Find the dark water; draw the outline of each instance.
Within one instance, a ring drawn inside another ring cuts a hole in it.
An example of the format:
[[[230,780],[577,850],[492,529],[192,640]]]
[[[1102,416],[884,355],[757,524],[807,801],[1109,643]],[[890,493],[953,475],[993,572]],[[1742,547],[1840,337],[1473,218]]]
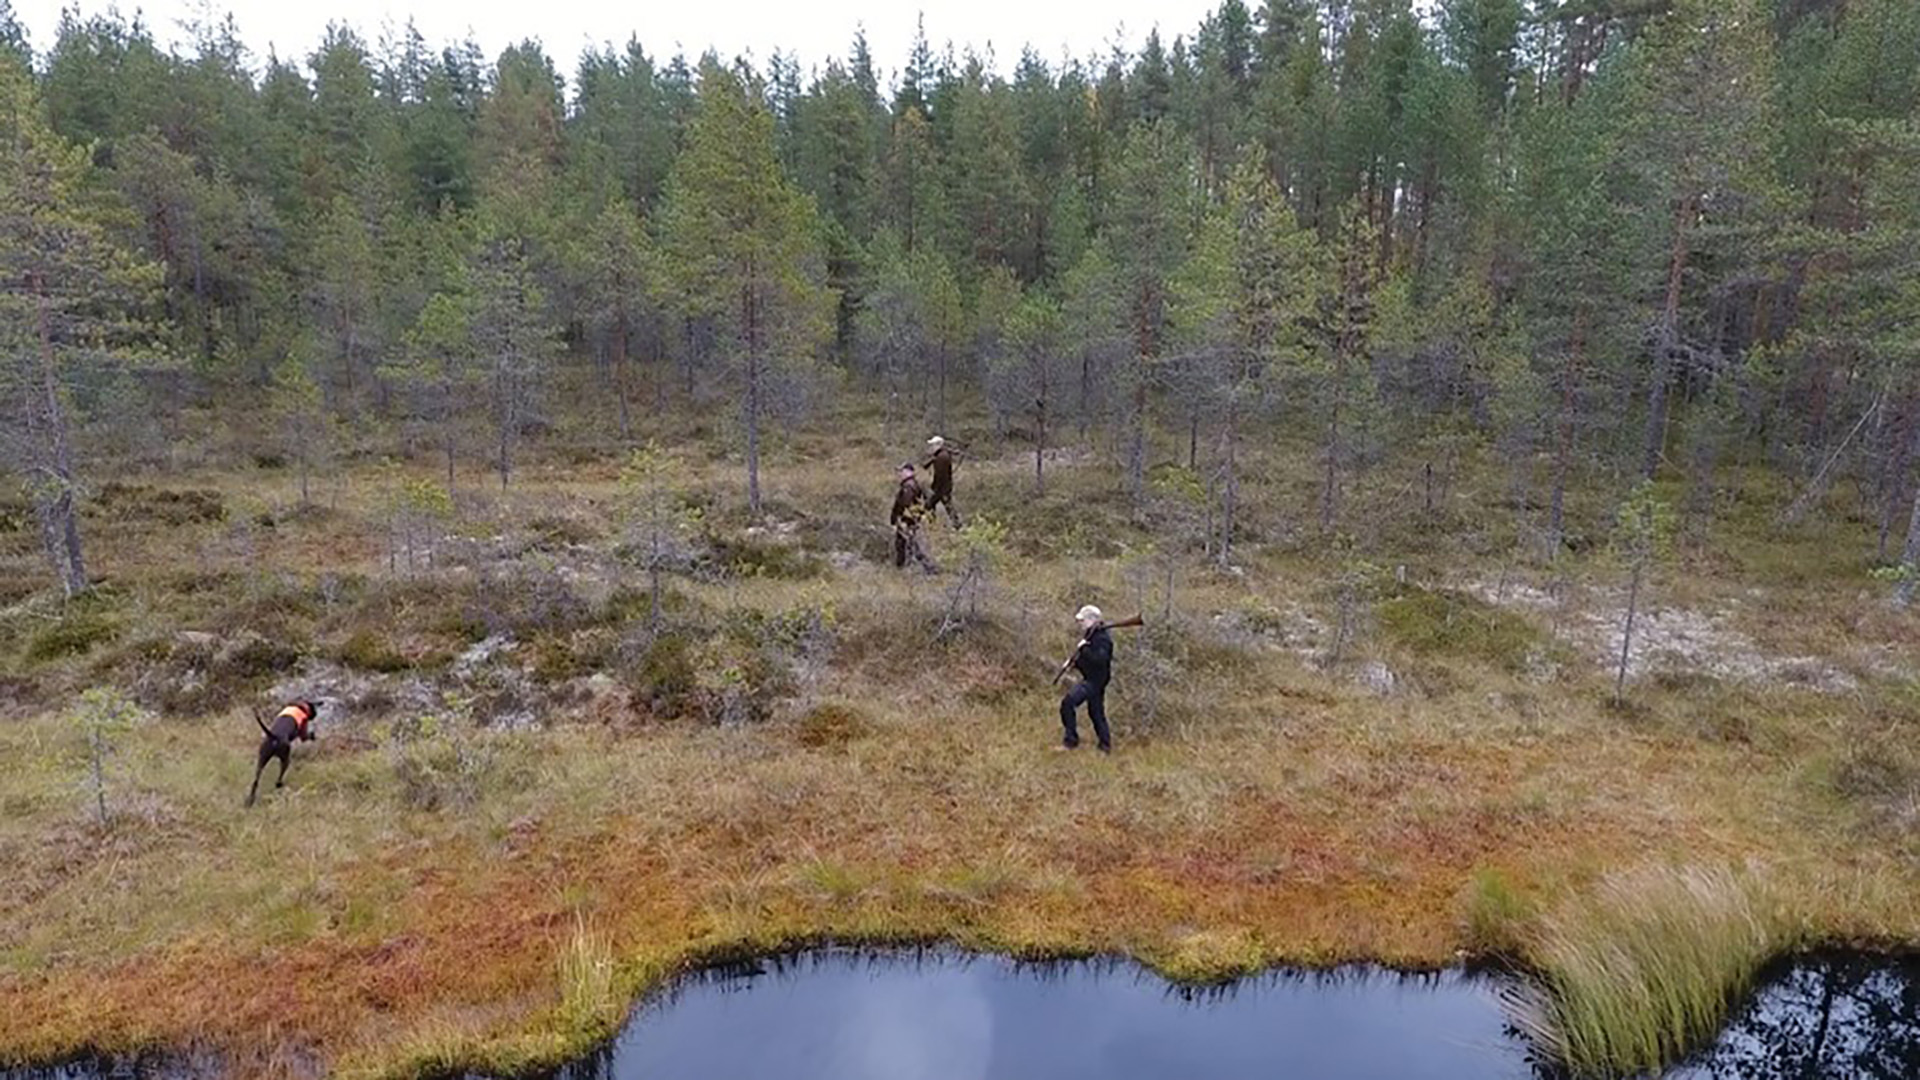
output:
[[[1773,971],[1754,1002],[1724,1031],[1711,1051],[1668,1074],[1668,1080],[1812,1080],[1920,1078],[1920,957],[1892,958],[1830,953],[1802,959]]]
[[[1394,1078],[1425,1080],[1525,1078],[1533,1075],[1524,1047],[1507,1033],[1494,982],[1455,972],[1407,976],[1370,969],[1266,975],[1212,991],[1182,990],[1131,964],[1093,962],[1039,966],[945,952],[877,955],[826,951],[708,974],[639,1009],[607,1051],[562,1073],[566,1080],[781,1078],[787,1080],[939,1080],[1206,1077]]]
[[[1512,1030],[1500,1003],[1501,979],[1455,971],[1413,976],[1372,968],[1275,973],[1216,988],[1176,987],[1130,963],[1101,961],[1037,965],[947,951],[888,953],[822,950],[702,972],[642,1004],[609,1046],[557,1074],[560,1080],[1180,1080],[1538,1080],[1555,1076]],[[1832,953],[1781,964],[1713,1047],[1671,1071],[1665,1080],[1901,1080],[1920,1077],[1920,960]],[[89,1061],[29,1070],[0,1070],[0,1080],[89,1080],[218,1076],[217,1060],[176,1056],[135,1061]]]

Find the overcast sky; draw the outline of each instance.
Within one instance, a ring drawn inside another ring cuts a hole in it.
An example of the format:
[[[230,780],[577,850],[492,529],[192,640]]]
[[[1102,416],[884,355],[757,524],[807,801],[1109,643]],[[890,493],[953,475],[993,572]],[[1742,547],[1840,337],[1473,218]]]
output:
[[[777,48],[798,53],[807,69],[829,56],[844,56],[857,28],[864,27],[883,80],[891,79],[905,61],[919,12],[914,3],[891,0],[672,0],[662,3],[510,3],[497,0],[254,0],[209,6],[201,0],[150,0],[117,5],[127,15],[136,11],[163,42],[179,40],[181,23],[231,9],[257,63],[271,47],[282,57],[309,55],[329,21],[346,22],[377,43],[384,27],[402,27],[410,16],[431,43],[473,35],[491,58],[510,42],[537,36],[567,74],[584,46],[637,36],[650,55],[664,56],[682,48],[692,58],[711,45],[728,57],[747,51],[760,61]],[[1023,46],[1031,43],[1047,60],[1104,53],[1117,41],[1132,50],[1156,24],[1167,40],[1190,32],[1218,0],[948,0],[925,8],[926,32],[937,51],[949,39],[959,52],[969,43],[984,53],[990,45],[1000,70],[1009,73]],[[51,47],[61,7],[76,3],[89,16],[111,6],[96,0],[12,0],[38,52]]]

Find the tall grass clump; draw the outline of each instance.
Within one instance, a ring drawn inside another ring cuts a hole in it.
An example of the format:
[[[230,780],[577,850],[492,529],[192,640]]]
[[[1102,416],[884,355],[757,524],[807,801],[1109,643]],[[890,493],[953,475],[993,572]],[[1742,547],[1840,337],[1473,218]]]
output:
[[[1496,869],[1482,867],[1474,875],[1463,895],[1463,929],[1468,950],[1483,956],[1512,956],[1523,952],[1527,929],[1534,914],[1532,902],[1515,885],[1507,875]]]
[[[564,1029],[597,1034],[613,1022],[621,1005],[617,991],[615,965],[612,946],[605,936],[592,928],[584,917],[576,916],[574,928],[559,953],[558,968],[560,995],[559,1018]]]
[[[1716,1035],[1730,1011],[1749,992],[1762,965],[1796,945],[1794,926],[1755,879],[1723,869],[1658,868],[1610,877],[1590,896],[1542,920],[1533,958],[1544,975],[1541,985],[1515,993],[1510,1001],[1517,1023],[1576,1076],[1651,1074]]]

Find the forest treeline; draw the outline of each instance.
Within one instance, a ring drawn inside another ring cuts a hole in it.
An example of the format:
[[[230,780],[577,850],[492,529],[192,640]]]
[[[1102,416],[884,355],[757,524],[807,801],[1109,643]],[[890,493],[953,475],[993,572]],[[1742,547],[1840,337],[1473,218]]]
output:
[[[176,50],[120,15],[65,14],[55,40],[36,53],[0,0],[0,336],[4,337],[5,462],[30,491],[48,554],[70,591],[87,583],[74,507],[88,462],[163,458],[167,444],[227,433],[308,473],[346,452],[487,463],[507,485],[524,440],[554,431],[595,433],[611,449],[643,439],[661,403],[699,402],[737,435],[756,512],[763,442],[836,387],[871,393],[912,433],[949,429],[956,399],[983,403],[995,433],[1032,447],[1039,484],[1047,445],[1097,441],[1135,498],[1171,447],[1220,521],[1209,547],[1228,557],[1249,435],[1279,432],[1311,449],[1318,479],[1305,519],[1342,529],[1343,493],[1384,455],[1497,447],[1531,539],[1560,550],[1570,483],[1678,482],[1689,516],[1711,515],[1727,469],[1756,461],[1790,474],[1803,512],[1841,484],[1876,528],[1881,560],[1920,558],[1920,5],[1910,0],[1444,0],[1423,14],[1408,0],[1228,0],[1195,28],[1149,35],[1139,52],[1054,62],[1025,50],[1004,76],[992,58],[920,40],[885,74],[863,41],[809,71],[781,52],[764,62],[650,55],[638,42],[586,51],[567,70],[532,40],[487,59],[473,43],[431,44],[411,27],[375,42],[338,25],[304,59],[250,56],[230,22],[195,26]]]

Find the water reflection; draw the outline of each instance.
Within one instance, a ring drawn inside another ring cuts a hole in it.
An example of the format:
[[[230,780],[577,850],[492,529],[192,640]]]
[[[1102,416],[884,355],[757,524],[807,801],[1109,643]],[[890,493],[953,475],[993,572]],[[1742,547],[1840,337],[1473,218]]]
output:
[[[561,1073],[565,1080],[754,1077],[915,1080],[984,1080],[1004,1077],[1091,1078],[1168,1077],[1399,1077],[1411,1080],[1518,1080],[1534,1076],[1523,1045],[1507,1032],[1493,982],[1457,971],[1408,976],[1371,968],[1279,972],[1218,987],[1177,987],[1131,963],[1105,960],[1038,965],[945,951],[879,954],[825,950],[697,975],[639,1010],[611,1047]]]
[[[1506,1023],[1499,1004],[1500,980],[1457,971],[1410,975],[1360,966],[1322,972],[1282,971],[1215,987],[1174,986],[1130,962],[1112,960],[1030,963],[945,950],[880,953],[829,949],[717,967],[685,978],[639,1007],[614,1042],[555,1074],[564,1080],[862,1080],[941,1080],[1297,1077],[1315,1080],[1538,1080],[1551,1075]],[[1759,994],[1708,1050],[1670,1072],[1665,1080],[1889,1080],[1920,1077],[1920,959],[1828,954],[1805,957],[1769,973]],[[215,1056],[188,1053],[0,1071],[0,1080],[197,1080],[227,1071]]]
[[[1774,973],[1752,1005],[1723,1033],[1710,1053],[1670,1073],[1670,1080],[1888,1080],[1920,1077],[1920,959],[1910,957],[1901,962],[1840,953],[1809,957]]]

